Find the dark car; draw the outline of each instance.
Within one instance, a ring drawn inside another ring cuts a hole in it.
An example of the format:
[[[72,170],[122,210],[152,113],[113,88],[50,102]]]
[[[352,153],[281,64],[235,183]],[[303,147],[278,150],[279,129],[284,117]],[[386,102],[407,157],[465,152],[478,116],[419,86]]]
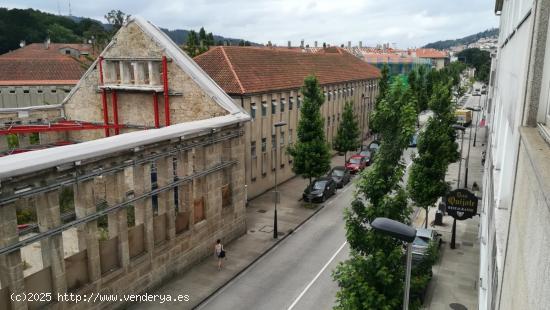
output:
[[[417,145],[418,136],[418,132],[415,132],[411,138],[410,142],[409,143],[409,147],[416,147]]]
[[[353,155],[346,163],[345,167],[353,174],[357,173],[361,171],[367,166],[365,157],[363,157],[359,155]]]
[[[366,161],[367,166],[371,164],[372,163],[372,159],[373,151],[367,150],[361,150],[357,155],[364,157]]]
[[[349,182],[351,178],[350,172],[344,167],[342,166],[337,166],[333,168],[330,171],[327,176],[332,178],[333,180],[336,184],[338,188],[341,188]]]
[[[311,185],[307,187],[304,191],[303,196],[303,201],[313,201],[311,202],[317,201],[324,202],[328,198],[336,193],[337,186],[333,179],[329,177],[323,177],[318,179],[311,183]]]

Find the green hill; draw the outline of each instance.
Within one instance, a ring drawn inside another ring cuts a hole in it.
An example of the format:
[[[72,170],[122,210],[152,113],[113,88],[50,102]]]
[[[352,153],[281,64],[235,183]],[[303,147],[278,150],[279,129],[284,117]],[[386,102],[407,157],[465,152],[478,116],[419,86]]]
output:
[[[450,47],[458,45],[466,45],[475,42],[481,38],[487,37],[498,36],[499,30],[498,28],[494,28],[458,39],[452,40],[447,40],[430,43],[424,46],[424,48],[433,48],[441,50],[450,48]]]

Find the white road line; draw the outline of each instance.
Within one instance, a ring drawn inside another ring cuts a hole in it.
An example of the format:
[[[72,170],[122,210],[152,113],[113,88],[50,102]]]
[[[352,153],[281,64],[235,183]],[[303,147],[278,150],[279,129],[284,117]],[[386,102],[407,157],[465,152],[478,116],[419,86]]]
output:
[[[308,290],[330,264],[344,247],[347,243],[347,241],[345,241],[340,247],[333,255],[330,259],[317,274],[313,279],[304,289],[300,294],[288,308],[287,310],[290,310],[294,308],[299,301]]]

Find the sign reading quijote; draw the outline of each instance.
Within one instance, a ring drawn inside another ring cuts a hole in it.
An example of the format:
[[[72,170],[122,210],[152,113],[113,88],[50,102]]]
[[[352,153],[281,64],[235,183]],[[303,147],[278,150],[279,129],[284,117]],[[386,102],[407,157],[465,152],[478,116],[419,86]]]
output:
[[[474,194],[469,191],[465,189],[457,189],[450,192],[446,197],[446,207],[447,213],[453,217],[458,220],[462,220],[471,218],[475,215],[477,215],[478,198]]]

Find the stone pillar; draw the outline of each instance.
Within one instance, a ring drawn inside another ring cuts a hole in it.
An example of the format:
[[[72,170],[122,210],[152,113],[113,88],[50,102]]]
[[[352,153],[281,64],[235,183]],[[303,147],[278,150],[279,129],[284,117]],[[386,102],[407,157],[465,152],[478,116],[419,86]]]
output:
[[[19,249],[8,254],[0,255],[0,284],[4,287],[9,287],[11,292],[21,293],[25,291],[22,259],[20,250]],[[16,207],[15,203],[11,203],[6,205],[0,205],[0,247],[5,247],[14,243],[18,242],[19,239],[17,226]],[[11,301],[12,309],[27,309],[27,305],[26,301]]]
[[[67,288],[65,272],[65,266],[62,233],[40,240],[43,264],[44,268],[51,267],[53,294],[59,293],[62,294],[66,292]],[[40,232],[44,232],[61,225],[61,221],[59,201],[59,190],[53,190],[41,194],[36,197],[36,207],[37,219]]]
[[[162,192],[158,194],[159,214],[165,214],[166,218],[167,232],[167,238],[170,239],[174,238],[175,234],[175,212],[174,193],[174,189],[170,189]],[[172,156],[168,156],[162,158],[157,161],[157,182],[159,189],[171,183],[173,183],[174,179],[173,160]]]
[[[19,134],[17,135],[18,139],[18,142],[19,148],[24,148],[30,146],[30,134]]]
[[[9,148],[8,141],[7,139],[8,135],[0,135],[0,152],[7,151]]]
[[[144,199],[134,202],[135,216],[135,222],[136,226],[142,224],[144,225],[145,248],[148,254],[151,255],[154,247],[153,211],[152,206],[152,199],[150,196]],[[137,165],[133,167],[133,178],[134,194],[136,197],[142,195],[146,192],[151,191],[151,163],[147,163],[142,165]]]
[[[93,221],[82,225],[77,228],[77,232],[79,247],[79,251],[87,249],[88,265],[88,271],[90,282],[93,282],[97,280],[101,277],[101,272],[98,234],[97,221]],[[95,186],[93,180],[87,180],[74,185],[74,197],[76,218],[81,218],[96,212],[96,207]]]
[[[245,208],[246,201],[245,200],[245,171],[244,166],[245,162],[245,149],[244,136],[240,136],[232,139],[231,142],[231,159],[238,162],[231,167],[231,182],[232,196],[234,207],[235,212],[238,217],[245,216],[246,211]]]
[[[219,218],[221,214],[222,199],[221,194],[221,181],[223,173],[221,169],[217,171],[209,174],[204,178],[207,183],[206,188],[205,206],[206,218],[208,219]],[[210,168],[217,165],[221,162],[222,145],[220,142],[206,147],[205,158],[205,168]]]
[[[119,261],[121,268],[126,268],[129,263],[128,227],[127,222],[127,209],[120,209],[108,214],[108,221],[109,239],[118,236]],[[124,170],[120,170],[106,176],[106,200],[109,206],[110,207],[126,200],[126,191]]]

